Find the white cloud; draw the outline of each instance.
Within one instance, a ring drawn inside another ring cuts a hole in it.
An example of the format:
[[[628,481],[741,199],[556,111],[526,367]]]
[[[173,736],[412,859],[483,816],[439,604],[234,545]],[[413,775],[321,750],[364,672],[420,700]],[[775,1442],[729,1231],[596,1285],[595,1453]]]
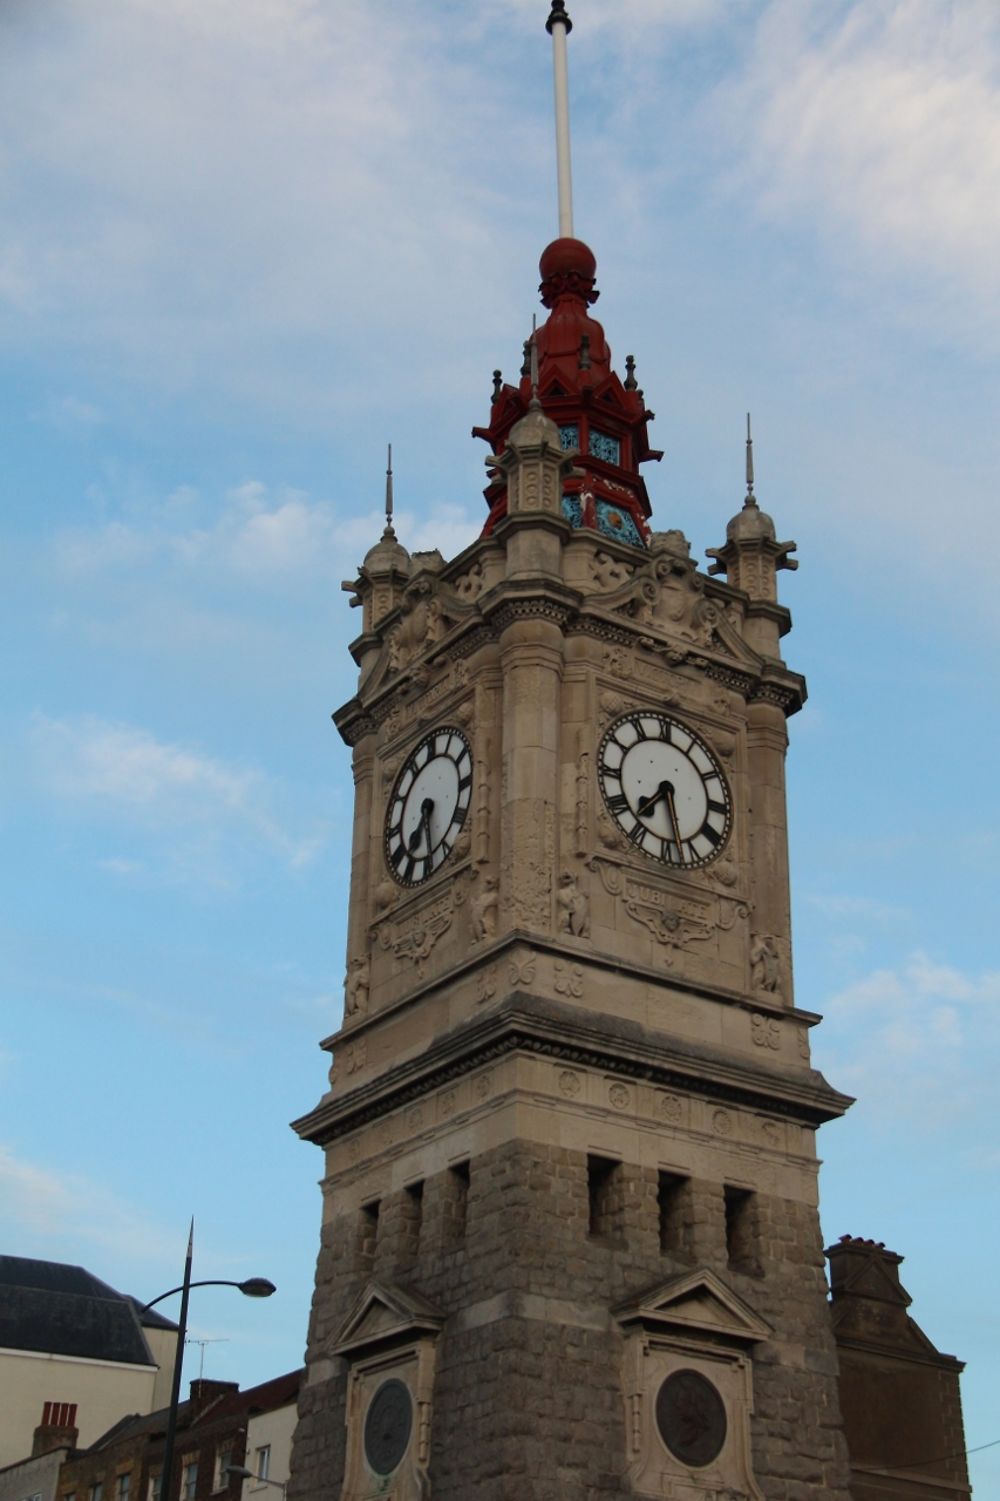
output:
[[[889,928],[911,925],[913,915],[904,907],[865,897],[841,893],[819,893],[814,892],[804,894],[809,905],[830,919],[845,918],[869,923],[881,928]]]
[[[875,1116],[907,1121],[910,1129],[937,1129],[970,1117],[992,1095],[1000,1062],[1000,971],[968,973],[916,951],[900,967],[876,969],[832,996],[822,1008],[826,1018],[817,1038],[818,1061],[838,1086],[859,1096],[858,1109]]]
[[[81,1173],[55,1171],[16,1154],[11,1147],[0,1142],[0,1220],[8,1226],[8,1235],[16,1241],[20,1254],[29,1254],[33,1248],[46,1255],[57,1254],[61,1244],[74,1246],[81,1241],[113,1250],[118,1257],[132,1255],[159,1259],[163,1236],[151,1225],[143,1223],[134,1208],[122,1202],[109,1188]]]
[[[279,790],[259,770],[227,763],[185,746],[162,741],[140,726],[105,721],[93,715],[61,721],[36,713],[32,729],[35,776],[46,793],[98,818],[115,820],[166,841],[173,849],[174,873],[187,877],[196,873],[215,884],[227,884],[231,863],[220,858],[218,846],[233,841],[246,841],[280,857],[293,870],[312,861],[324,842],[325,831],[316,827],[305,834],[291,835],[275,811]],[[129,856],[115,856],[101,863],[113,874],[126,877],[142,871],[143,866]]]
[[[118,569],[133,575],[140,569],[165,564],[217,580],[221,569],[244,586],[314,582],[326,588],[354,569],[381,534],[385,517],[379,510],[344,518],[328,502],[313,500],[303,492],[283,486],[272,491],[260,481],[251,479],[228,489],[213,518],[199,520],[199,512],[209,509],[191,486],[181,486],[164,500],[128,504],[126,516],[64,531],[55,540],[56,562],[64,574],[80,576]],[[402,542],[413,551],[441,546],[456,554],[480,533],[483,512],[446,502],[432,504],[423,518],[403,508],[395,514],[395,528]],[[112,503],[104,492],[96,491],[93,498],[104,511]]]
[[[58,430],[67,433],[91,430],[101,425],[105,419],[103,411],[95,404],[73,395],[65,395],[51,400],[42,414],[42,418]]]
[[[67,13],[61,26],[9,25],[0,124],[9,148],[0,176],[6,247],[0,253],[0,298],[8,305],[8,337],[39,333],[66,346],[113,349],[143,371],[183,385],[225,371],[227,387],[293,407],[326,402],[331,388],[360,400],[367,383],[357,380],[377,317],[415,336],[433,308],[448,309],[456,296],[488,306],[496,295],[480,273],[495,227],[499,196],[484,173],[470,170],[469,141],[508,140],[518,156],[521,181],[544,164],[523,123],[507,114],[462,45],[462,27],[474,32],[482,19],[442,9],[395,7],[391,24],[365,0],[214,1],[209,7],[168,0],[97,0]],[[453,260],[439,251],[446,244],[462,250]],[[442,342],[455,337],[441,322]]]
[[[780,221],[808,218],[827,236],[834,258],[844,263],[861,259],[883,276],[913,275],[919,284],[977,331],[981,320],[1000,333],[1000,193],[1000,18],[993,0],[966,0],[961,6],[942,6],[938,0],[859,0],[819,7],[777,0],[762,15],[750,64],[741,82],[728,81],[715,92],[710,108],[724,110],[740,143],[736,173],[750,179],[761,212]]]

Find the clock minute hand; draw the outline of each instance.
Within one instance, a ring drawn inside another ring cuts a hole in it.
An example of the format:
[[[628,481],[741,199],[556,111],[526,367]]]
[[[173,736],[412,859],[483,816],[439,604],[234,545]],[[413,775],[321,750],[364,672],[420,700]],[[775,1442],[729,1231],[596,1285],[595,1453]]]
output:
[[[683,858],[679,826],[674,796],[674,788],[668,784],[668,789],[666,793],[666,799],[668,815],[673,834],[674,841],[677,847],[679,855]]]

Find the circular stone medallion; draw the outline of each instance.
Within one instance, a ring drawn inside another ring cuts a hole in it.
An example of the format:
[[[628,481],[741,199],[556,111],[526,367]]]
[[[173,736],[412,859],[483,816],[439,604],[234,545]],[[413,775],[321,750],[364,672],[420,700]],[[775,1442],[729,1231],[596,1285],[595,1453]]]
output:
[[[364,1428],[364,1450],[368,1463],[377,1474],[385,1476],[397,1468],[404,1456],[409,1442],[412,1424],[412,1399],[408,1388],[400,1379],[390,1379],[379,1387],[369,1405]]]
[[[727,1430],[726,1412],[721,1397],[711,1382],[698,1372],[690,1369],[683,1369],[673,1373],[663,1383],[656,1398],[656,1422],[663,1441],[672,1454],[684,1464],[694,1467],[706,1466],[716,1459],[724,1444]]]

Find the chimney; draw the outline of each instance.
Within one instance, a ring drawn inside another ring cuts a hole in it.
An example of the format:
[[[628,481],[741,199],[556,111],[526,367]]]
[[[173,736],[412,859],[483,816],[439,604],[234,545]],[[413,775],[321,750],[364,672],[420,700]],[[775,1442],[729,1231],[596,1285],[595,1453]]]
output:
[[[190,1381],[190,1414],[192,1418],[199,1414],[216,1399],[224,1394],[239,1391],[239,1383],[201,1378]]]
[[[34,1430],[31,1457],[38,1457],[61,1448],[75,1448],[79,1432],[76,1422],[77,1403],[45,1401],[41,1422]]]

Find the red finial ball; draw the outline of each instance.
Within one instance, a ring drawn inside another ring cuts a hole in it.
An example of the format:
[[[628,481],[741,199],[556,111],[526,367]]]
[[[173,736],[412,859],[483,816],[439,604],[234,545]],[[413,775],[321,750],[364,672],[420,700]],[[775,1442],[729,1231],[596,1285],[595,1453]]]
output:
[[[594,302],[599,295],[594,286],[596,271],[596,260],[594,254],[584,242],[571,237],[562,237],[549,244],[543,252],[539,264],[541,279],[540,293],[545,306],[552,307],[558,297],[568,294],[580,297],[587,304]]]
[[[596,259],[593,253],[585,243],[577,239],[569,237],[562,237],[551,242],[542,253],[539,264],[539,271],[543,280],[554,275],[574,275],[591,280],[596,276]]]

